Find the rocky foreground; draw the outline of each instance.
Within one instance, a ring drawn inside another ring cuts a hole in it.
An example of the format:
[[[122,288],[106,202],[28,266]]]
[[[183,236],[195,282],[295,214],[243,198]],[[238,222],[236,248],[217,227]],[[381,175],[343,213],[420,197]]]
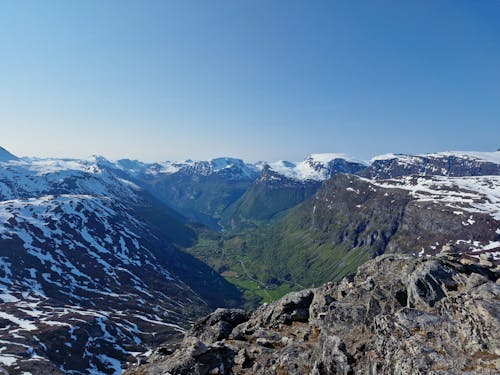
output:
[[[131,368],[124,373],[128,375],[165,374],[449,374],[498,374],[500,369],[500,287],[498,267],[461,262],[449,254],[443,253],[436,257],[414,258],[395,255],[384,255],[363,265],[354,276],[348,277],[336,284],[330,283],[318,288],[292,293],[271,304],[263,305],[251,314],[238,310],[219,309],[194,325],[180,344],[158,348],[145,364]]]

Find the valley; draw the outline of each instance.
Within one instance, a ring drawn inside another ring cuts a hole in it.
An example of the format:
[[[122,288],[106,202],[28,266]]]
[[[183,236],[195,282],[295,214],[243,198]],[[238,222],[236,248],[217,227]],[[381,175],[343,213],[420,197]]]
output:
[[[1,2],[0,9],[0,314],[0,375],[500,375],[500,0],[408,1],[303,1],[29,0]]]
[[[123,366],[144,362],[153,349],[170,342],[176,345],[190,326],[199,318],[219,307],[253,309],[265,303],[272,303],[291,292],[318,287],[327,282],[337,282],[354,274],[360,266],[379,256],[392,254],[418,259],[434,258],[445,247],[463,262],[496,267],[500,260],[500,152],[461,152],[420,155],[384,155],[365,163],[339,154],[312,154],[299,163],[286,161],[250,163],[231,158],[196,161],[146,163],[125,159],[112,162],[99,156],[86,159],[54,159],[20,158],[0,149],[0,294],[2,307],[0,317],[0,365],[11,374],[120,374]]]

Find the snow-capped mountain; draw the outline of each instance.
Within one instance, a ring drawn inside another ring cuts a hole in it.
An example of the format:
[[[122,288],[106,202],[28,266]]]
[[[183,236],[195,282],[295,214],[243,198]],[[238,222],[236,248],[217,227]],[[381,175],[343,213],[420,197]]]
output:
[[[115,167],[128,175],[148,191],[167,205],[173,208],[192,221],[199,222],[218,230],[218,221],[222,212],[245,192],[245,191],[259,175],[259,171],[256,166],[234,158],[222,157],[206,161],[195,161],[189,160],[180,162],[170,161],[149,164],[125,159],[116,162]]]
[[[202,284],[209,288],[214,288],[212,271],[204,271],[198,262],[178,250],[176,244],[190,241],[191,230],[178,221],[179,215],[163,205],[146,191],[120,173],[115,174],[112,164],[104,159],[94,157],[86,160],[54,159],[16,159],[0,162],[0,298],[2,305],[0,320],[2,348],[0,352],[0,365],[10,373],[55,374],[120,374],[121,364],[148,350],[154,344],[180,334],[194,318],[208,310],[207,302],[196,292]]]
[[[168,254],[176,252],[174,248],[135,217],[125,205],[109,198],[84,195],[59,195],[0,202],[0,215],[2,222],[0,229],[0,297],[3,301],[0,317],[8,328],[0,332],[4,349],[0,356],[0,362],[35,373],[46,373],[53,368],[55,372],[90,373],[119,373],[120,363],[133,358],[134,354],[146,351],[158,339],[166,339],[180,332],[192,318],[190,311],[206,311],[206,303],[176,276],[169,271]],[[43,365],[44,371],[33,371]]]
[[[366,162],[356,159],[344,154],[312,154],[300,162],[279,161],[273,162],[260,162],[255,165],[261,170],[267,165],[276,173],[291,179],[302,181],[310,180],[323,181],[338,173],[357,174],[365,177],[379,179],[413,175],[471,176],[478,175],[500,175],[500,151],[492,152],[464,152],[456,151],[414,155],[406,154],[388,154],[377,156]]]
[[[312,154],[301,162],[246,163],[240,159],[220,158],[204,161],[146,163],[125,159],[114,162],[98,156],[82,160],[19,158],[0,148],[0,299],[2,303],[0,314],[0,367],[14,374],[28,373],[119,374],[121,363],[132,360],[155,344],[167,340],[183,331],[195,317],[207,311],[211,296],[234,292],[207,266],[178,249],[191,246],[197,234],[185,224],[186,218],[218,228],[220,223],[227,229],[249,229],[282,217],[291,212],[291,225],[300,225],[305,237],[323,233],[321,239],[310,241],[315,246],[327,246],[337,241],[344,251],[363,248],[367,255],[409,247],[419,256],[435,253],[443,243],[452,242],[463,253],[476,258],[485,252],[498,263],[500,242],[500,153],[454,152],[419,155],[387,155],[374,158],[369,165],[341,154]],[[292,249],[283,234],[287,251]],[[345,268],[353,266],[346,259]]]
[[[353,174],[367,167],[364,162],[354,159],[344,154],[322,153],[324,154],[312,154],[300,162],[279,161],[270,163],[261,163],[262,168],[267,164],[271,170],[288,178],[300,181],[312,180],[317,181],[323,181],[338,173],[346,173]]]
[[[343,154],[327,153],[310,155],[300,162],[279,161],[271,162],[246,163],[239,159],[221,158],[205,161],[166,162],[154,164],[145,164],[128,160],[120,160],[116,165],[142,182],[143,186],[163,201],[194,221],[198,221],[218,229],[222,219],[226,226],[230,223],[233,229],[237,227],[237,222],[244,222],[248,213],[258,211],[268,218],[299,203],[317,191],[322,182],[339,173],[355,174],[365,177],[377,179],[417,175],[467,176],[472,175],[500,175],[499,152],[446,152],[423,155],[403,155],[389,154],[376,157],[367,163]],[[234,213],[239,218],[235,222]]]
[[[342,154],[311,154],[304,161],[294,163],[286,161],[281,161],[269,163],[263,162],[255,164],[261,171],[259,178],[252,183],[240,198],[227,208],[223,214],[222,222],[223,226],[232,230],[241,230],[266,221],[306,200],[318,190],[322,182],[339,173],[353,174],[366,168],[366,164]]]
[[[171,175],[175,174],[205,176],[218,175],[223,176],[228,179],[236,180],[243,179],[255,179],[258,175],[258,168],[252,164],[246,163],[240,159],[221,157],[205,161],[195,161],[191,160],[179,161],[168,161],[156,163],[144,163],[127,159],[118,160],[115,165],[120,168],[129,172],[137,176],[150,177],[157,177],[163,175]]]
[[[119,160],[113,165],[136,176],[147,177],[151,178],[163,175],[170,175],[177,174],[208,177],[206,176],[217,175],[234,180],[242,179],[247,180],[253,180],[259,177],[260,172],[267,166],[275,172],[289,178],[300,181],[309,180],[322,181],[337,173],[354,173],[367,167],[366,163],[343,154],[325,153],[310,155],[300,162],[279,161],[273,162],[262,161],[255,163],[247,163],[240,159],[224,157],[203,161],[188,160],[184,161],[168,161],[156,163],[147,163],[126,159]]]
[[[70,194],[85,194],[112,197],[118,199],[131,199],[135,201],[138,199],[137,194],[141,189],[131,181],[118,177],[100,163],[106,159],[92,157],[86,160],[62,159],[21,159],[0,163],[0,199],[5,200],[12,199],[37,197],[45,195]]]
[[[411,175],[420,175],[462,176],[495,175],[500,174],[500,151],[495,152],[445,152],[417,155],[395,154],[388,154],[375,157],[371,159],[369,167],[359,174],[363,176],[377,179],[392,178]]]

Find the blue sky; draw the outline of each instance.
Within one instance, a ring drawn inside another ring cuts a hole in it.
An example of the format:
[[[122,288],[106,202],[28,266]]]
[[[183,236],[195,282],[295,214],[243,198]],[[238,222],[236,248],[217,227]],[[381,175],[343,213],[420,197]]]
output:
[[[252,160],[300,159],[312,152],[344,152],[363,159],[385,152],[423,152],[453,150],[496,150],[500,145],[500,0],[328,1],[259,0],[165,1],[0,1],[0,144],[19,155],[82,157],[98,153],[110,158],[130,157],[149,161],[192,158],[201,159],[224,155]]]

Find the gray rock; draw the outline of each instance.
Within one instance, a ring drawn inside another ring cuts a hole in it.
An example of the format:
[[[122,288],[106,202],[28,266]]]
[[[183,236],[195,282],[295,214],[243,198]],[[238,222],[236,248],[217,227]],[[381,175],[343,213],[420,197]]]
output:
[[[214,342],[212,338],[222,335],[212,329],[221,322],[231,320],[232,324],[244,318],[230,319],[231,310],[220,310],[198,323],[188,333],[180,349],[171,355],[128,370],[126,375],[169,374],[311,374],[319,375],[347,374],[498,374],[500,370],[500,289],[497,270],[475,264],[463,264],[452,257],[415,258],[395,255],[385,255],[367,263],[352,277],[335,284],[329,283],[319,288],[290,294],[275,302],[260,307],[248,319],[235,326],[229,334],[223,328],[225,340]],[[205,346],[201,345],[200,337],[208,338]]]
[[[244,310],[236,309],[217,309],[216,311],[195,323],[191,329],[187,332],[186,337],[195,337],[208,344],[228,338],[235,326],[248,320],[248,315]]]

